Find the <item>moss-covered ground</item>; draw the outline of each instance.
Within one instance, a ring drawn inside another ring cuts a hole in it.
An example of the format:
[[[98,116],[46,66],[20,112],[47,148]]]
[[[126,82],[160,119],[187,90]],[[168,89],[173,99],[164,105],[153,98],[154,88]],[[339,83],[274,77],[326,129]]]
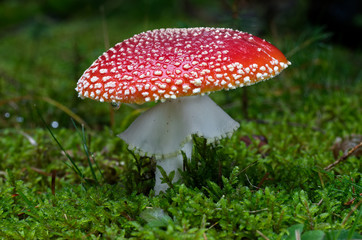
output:
[[[362,239],[362,199],[361,156],[358,151],[348,154],[348,149],[334,143],[339,137],[347,145],[353,143],[350,136],[355,135],[355,145],[362,141],[362,58],[361,49],[353,49],[329,42],[329,33],[312,26],[304,25],[298,29],[286,26],[279,32],[261,35],[285,53],[292,65],[276,78],[247,88],[215,93],[209,96],[242,125],[230,139],[225,139],[215,146],[206,145],[204,139],[195,137],[194,157],[183,174],[183,181],[176,183],[166,192],[155,197],[153,190],[155,163],[153,159],[140,157],[127,150],[127,145],[115,136],[124,130],[138,115],[153,104],[139,106],[123,105],[116,111],[108,104],[78,98],[74,88],[83,71],[108,47],[139,32],[159,27],[230,26],[227,21],[215,22],[172,14],[176,11],[174,6],[164,7],[174,11],[158,16],[149,13],[151,5],[142,13],[134,13],[132,3],[125,4],[125,9],[110,1],[104,6],[120,11],[121,17],[115,10],[96,17],[91,8],[69,16],[60,8],[49,8],[62,17],[49,17],[32,1],[22,7],[4,1],[1,6],[2,18],[14,23],[2,27],[0,38],[0,239],[276,239]],[[345,159],[330,169],[325,168],[338,159]],[[210,6],[209,11],[218,11]]]

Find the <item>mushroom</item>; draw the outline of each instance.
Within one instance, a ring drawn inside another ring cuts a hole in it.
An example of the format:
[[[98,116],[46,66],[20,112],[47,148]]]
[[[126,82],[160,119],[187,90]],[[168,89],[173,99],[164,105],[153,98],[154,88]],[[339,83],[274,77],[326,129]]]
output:
[[[143,113],[122,133],[117,135],[129,145],[129,149],[136,151],[140,156],[153,156],[166,173],[175,172],[174,182],[179,180],[183,162],[182,151],[190,160],[192,152],[192,134],[206,138],[208,143],[213,143],[232,134],[239,127],[239,123],[235,121],[206,95],[214,91],[233,89],[254,84],[260,81],[268,79],[278,74],[290,64],[283,54],[273,45],[248,33],[232,29],[218,28],[173,28],[171,29],[159,29],[141,33],[119,43],[99,57],[84,73],[78,81],[76,89],[81,97],[86,97],[104,102],[121,103],[130,103],[161,102]],[[161,182],[161,173],[156,167],[156,180],[154,189],[156,194],[167,189],[167,184]]]

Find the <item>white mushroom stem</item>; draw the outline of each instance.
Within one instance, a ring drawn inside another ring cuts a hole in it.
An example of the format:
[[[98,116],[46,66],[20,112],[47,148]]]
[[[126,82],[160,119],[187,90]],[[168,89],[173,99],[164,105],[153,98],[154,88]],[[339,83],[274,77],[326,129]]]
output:
[[[157,166],[159,166],[163,168],[167,175],[168,175],[173,171],[175,171],[175,176],[174,174],[173,182],[178,182],[176,181],[180,180],[181,174],[179,173],[179,169],[182,170],[183,168],[183,157],[182,153],[180,153],[173,157],[171,157],[158,159],[156,158],[157,162]],[[166,191],[169,187],[167,183],[162,183],[161,177],[162,178],[163,178],[162,174],[158,168],[156,168],[155,175],[155,185],[154,190],[156,195],[157,195],[162,191]],[[187,159],[191,159],[193,145],[192,140],[190,140],[183,146],[182,150],[185,154],[186,155]]]
[[[181,151],[185,152],[187,157],[190,158],[192,150],[192,143],[191,139],[193,134],[206,138],[208,143],[212,143],[222,138],[229,136],[239,127],[239,123],[235,121],[207,96],[191,96],[189,97],[184,97],[158,104],[154,107],[141,114],[124,132],[118,135],[122,139],[129,145],[129,149],[136,151],[140,156],[155,156],[158,165],[162,166],[164,170],[168,173],[174,170],[178,175],[178,169],[182,168],[182,156]],[[156,194],[166,189],[161,186],[160,174],[156,174],[156,183],[155,188]],[[174,181],[177,181],[176,175]]]

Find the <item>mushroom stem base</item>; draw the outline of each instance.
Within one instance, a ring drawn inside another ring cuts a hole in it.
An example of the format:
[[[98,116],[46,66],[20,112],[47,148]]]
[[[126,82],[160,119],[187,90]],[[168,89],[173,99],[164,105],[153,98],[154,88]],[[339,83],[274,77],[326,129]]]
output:
[[[168,176],[172,171],[175,171],[175,175],[171,183],[179,181],[181,177],[181,175],[179,171],[183,170],[183,156],[181,152],[175,156],[166,158],[156,158],[157,162],[157,166],[161,166]],[[156,195],[157,195],[162,191],[166,191],[169,187],[167,183],[162,183],[161,177],[162,178],[163,178],[162,174],[158,168],[156,168],[155,177],[155,185],[154,190]],[[185,153],[187,160],[191,159],[193,144],[192,140],[190,140],[184,145],[181,151]]]
[[[165,170],[167,174],[174,170],[176,171],[174,181],[178,180],[180,176],[178,169],[182,170],[183,162],[181,151],[185,152],[188,159],[191,159],[192,145],[192,135],[196,135],[205,138],[208,143],[214,143],[225,137],[231,136],[234,131],[239,127],[239,123],[235,121],[214,102],[206,95],[204,96],[190,96],[167,101],[163,103],[158,104],[140,115],[134,121],[124,132],[118,135],[122,139],[129,145],[129,149],[134,151],[141,156],[154,156],[157,161],[157,164]],[[161,175],[157,168],[155,190],[156,194],[167,189],[167,184],[161,184]],[[162,187],[157,186],[162,185]]]

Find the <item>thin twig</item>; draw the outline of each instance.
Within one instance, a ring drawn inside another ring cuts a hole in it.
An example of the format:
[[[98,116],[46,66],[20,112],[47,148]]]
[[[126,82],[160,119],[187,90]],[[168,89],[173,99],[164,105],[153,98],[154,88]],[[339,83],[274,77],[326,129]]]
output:
[[[250,211],[246,211],[246,210],[242,212],[254,213],[258,213],[264,211],[268,211],[268,208],[264,208],[264,209]]]
[[[356,151],[357,151],[358,148],[362,147],[362,142],[361,142],[355,146],[346,153],[344,154],[338,159],[333,163],[324,168],[325,171],[329,171],[330,170],[335,166],[340,163],[344,161]]]
[[[257,186],[258,188],[262,188],[261,187],[266,180],[270,180],[268,179],[269,173],[267,172],[263,177],[259,184]]]
[[[203,232],[203,236],[204,240],[207,240],[208,239],[205,232]]]
[[[362,201],[361,199],[352,209],[348,214],[344,220],[343,219],[342,226],[343,226],[345,225],[349,218],[355,210],[357,210],[360,205],[361,205]]]
[[[256,230],[256,231],[260,236],[266,240],[269,240],[269,238],[263,234],[263,233],[258,230]]]
[[[295,232],[295,239],[297,240],[301,240],[301,234],[299,229],[298,228]]]
[[[252,184],[247,175],[246,173],[245,175],[247,179],[247,180],[251,186],[257,189],[261,189],[259,187]]]
[[[52,170],[51,173],[52,178],[51,183],[51,187],[52,193],[55,197],[55,191],[56,177],[56,170]]]

